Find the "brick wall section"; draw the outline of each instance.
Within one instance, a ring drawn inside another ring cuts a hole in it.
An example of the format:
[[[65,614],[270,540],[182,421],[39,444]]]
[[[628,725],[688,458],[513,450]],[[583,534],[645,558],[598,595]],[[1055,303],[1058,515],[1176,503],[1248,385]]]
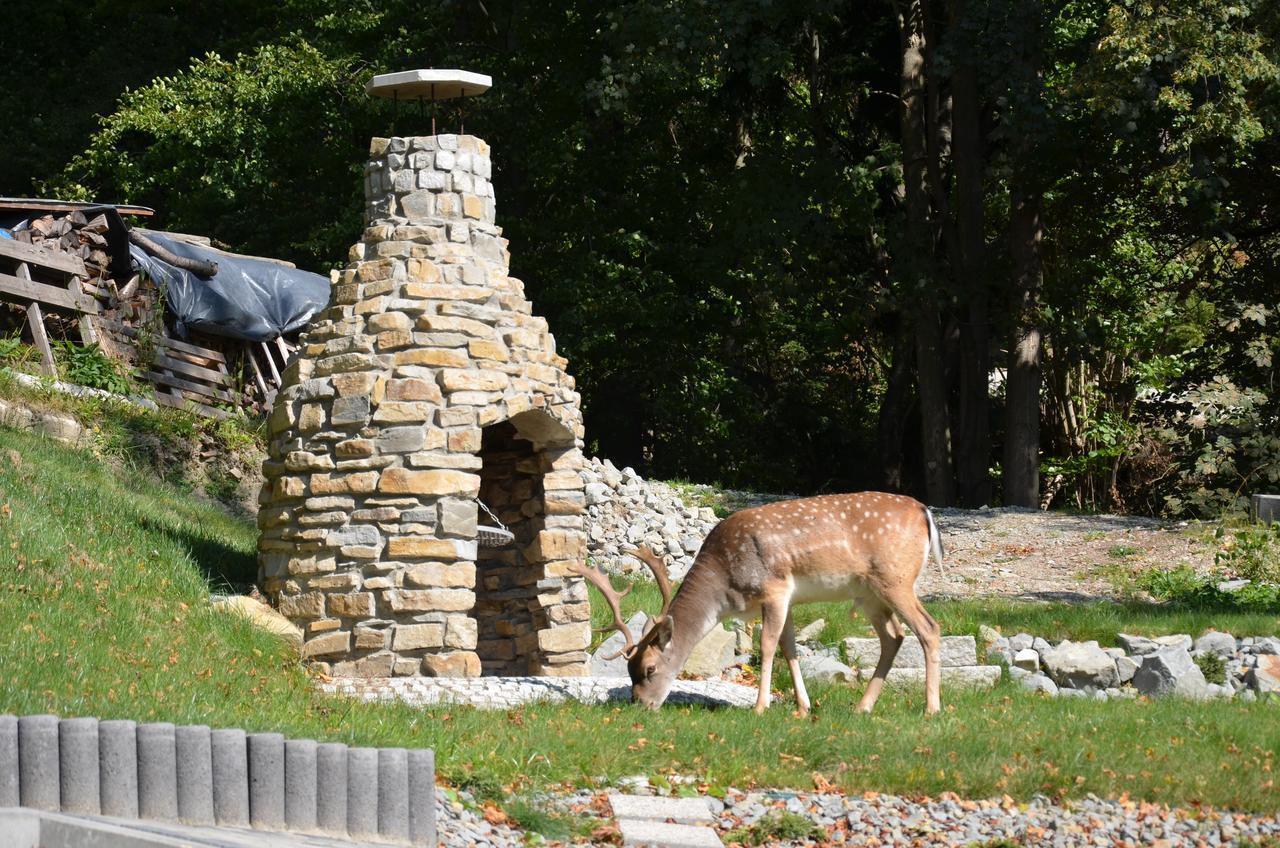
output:
[[[271,439],[259,516],[260,582],[282,612],[305,630],[303,656],[334,676],[473,676],[506,668],[534,674],[585,675],[589,630],[585,585],[568,569],[585,558],[582,434],[579,394],[543,318],[534,316],[520,281],[509,276],[507,243],[496,224],[488,144],[472,136],[374,139],[365,177],[367,228],[334,281],[330,306],[309,326],[269,420]],[[496,466],[484,464],[485,428],[512,427],[528,452],[520,461],[524,498],[494,505],[519,525],[500,596],[518,605],[520,662],[495,665],[478,651],[477,583],[476,496]]]

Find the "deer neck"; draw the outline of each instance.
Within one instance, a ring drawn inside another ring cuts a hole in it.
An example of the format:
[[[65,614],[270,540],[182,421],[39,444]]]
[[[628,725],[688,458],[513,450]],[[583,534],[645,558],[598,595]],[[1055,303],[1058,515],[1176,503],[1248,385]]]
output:
[[[721,620],[726,607],[724,582],[716,571],[708,568],[699,568],[700,560],[693,565],[667,611],[673,625],[672,640],[667,652],[681,669],[695,647]]]

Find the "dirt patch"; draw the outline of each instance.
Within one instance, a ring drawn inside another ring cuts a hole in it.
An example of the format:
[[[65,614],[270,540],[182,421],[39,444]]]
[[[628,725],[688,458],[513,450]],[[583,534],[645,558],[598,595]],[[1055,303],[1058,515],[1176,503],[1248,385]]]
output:
[[[1000,596],[1068,601],[1117,596],[1117,587],[1107,573],[1172,567],[1183,563],[1206,569],[1213,561],[1213,548],[1203,541],[1204,528],[1196,524],[1127,516],[1065,514],[1016,509],[961,510],[934,509],[946,550],[943,575],[932,565],[927,567],[920,583],[921,594],[936,597]]]

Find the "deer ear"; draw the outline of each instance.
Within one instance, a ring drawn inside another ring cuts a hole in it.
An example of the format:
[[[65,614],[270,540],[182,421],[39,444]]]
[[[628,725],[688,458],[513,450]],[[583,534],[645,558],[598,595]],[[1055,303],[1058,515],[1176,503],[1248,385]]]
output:
[[[665,651],[672,639],[673,635],[673,623],[670,617],[664,616],[660,616],[655,622],[652,629],[652,634],[653,644],[661,651]]]

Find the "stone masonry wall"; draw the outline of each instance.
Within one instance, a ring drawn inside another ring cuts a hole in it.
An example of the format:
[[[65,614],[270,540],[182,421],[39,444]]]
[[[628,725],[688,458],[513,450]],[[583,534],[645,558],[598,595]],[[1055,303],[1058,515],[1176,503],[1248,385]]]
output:
[[[508,275],[509,253],[496,221],[488,144],[473,136],[374,139],[366,170],[367,228],[335,280],[330,306],[309,326],[269,420],[271,439],[260,512],[260,583],[282,612],[305,630],[303,656],[335,676],[474,676],[481,673],[586,674],[590,633],[586,586],[569,569],[585,558],[582,431],[579,397],[544,319],[533,315],[521,282]],[[476,540],[477,504],[483,480],[494,507],[517,533],[516,544],[480,558]]]

